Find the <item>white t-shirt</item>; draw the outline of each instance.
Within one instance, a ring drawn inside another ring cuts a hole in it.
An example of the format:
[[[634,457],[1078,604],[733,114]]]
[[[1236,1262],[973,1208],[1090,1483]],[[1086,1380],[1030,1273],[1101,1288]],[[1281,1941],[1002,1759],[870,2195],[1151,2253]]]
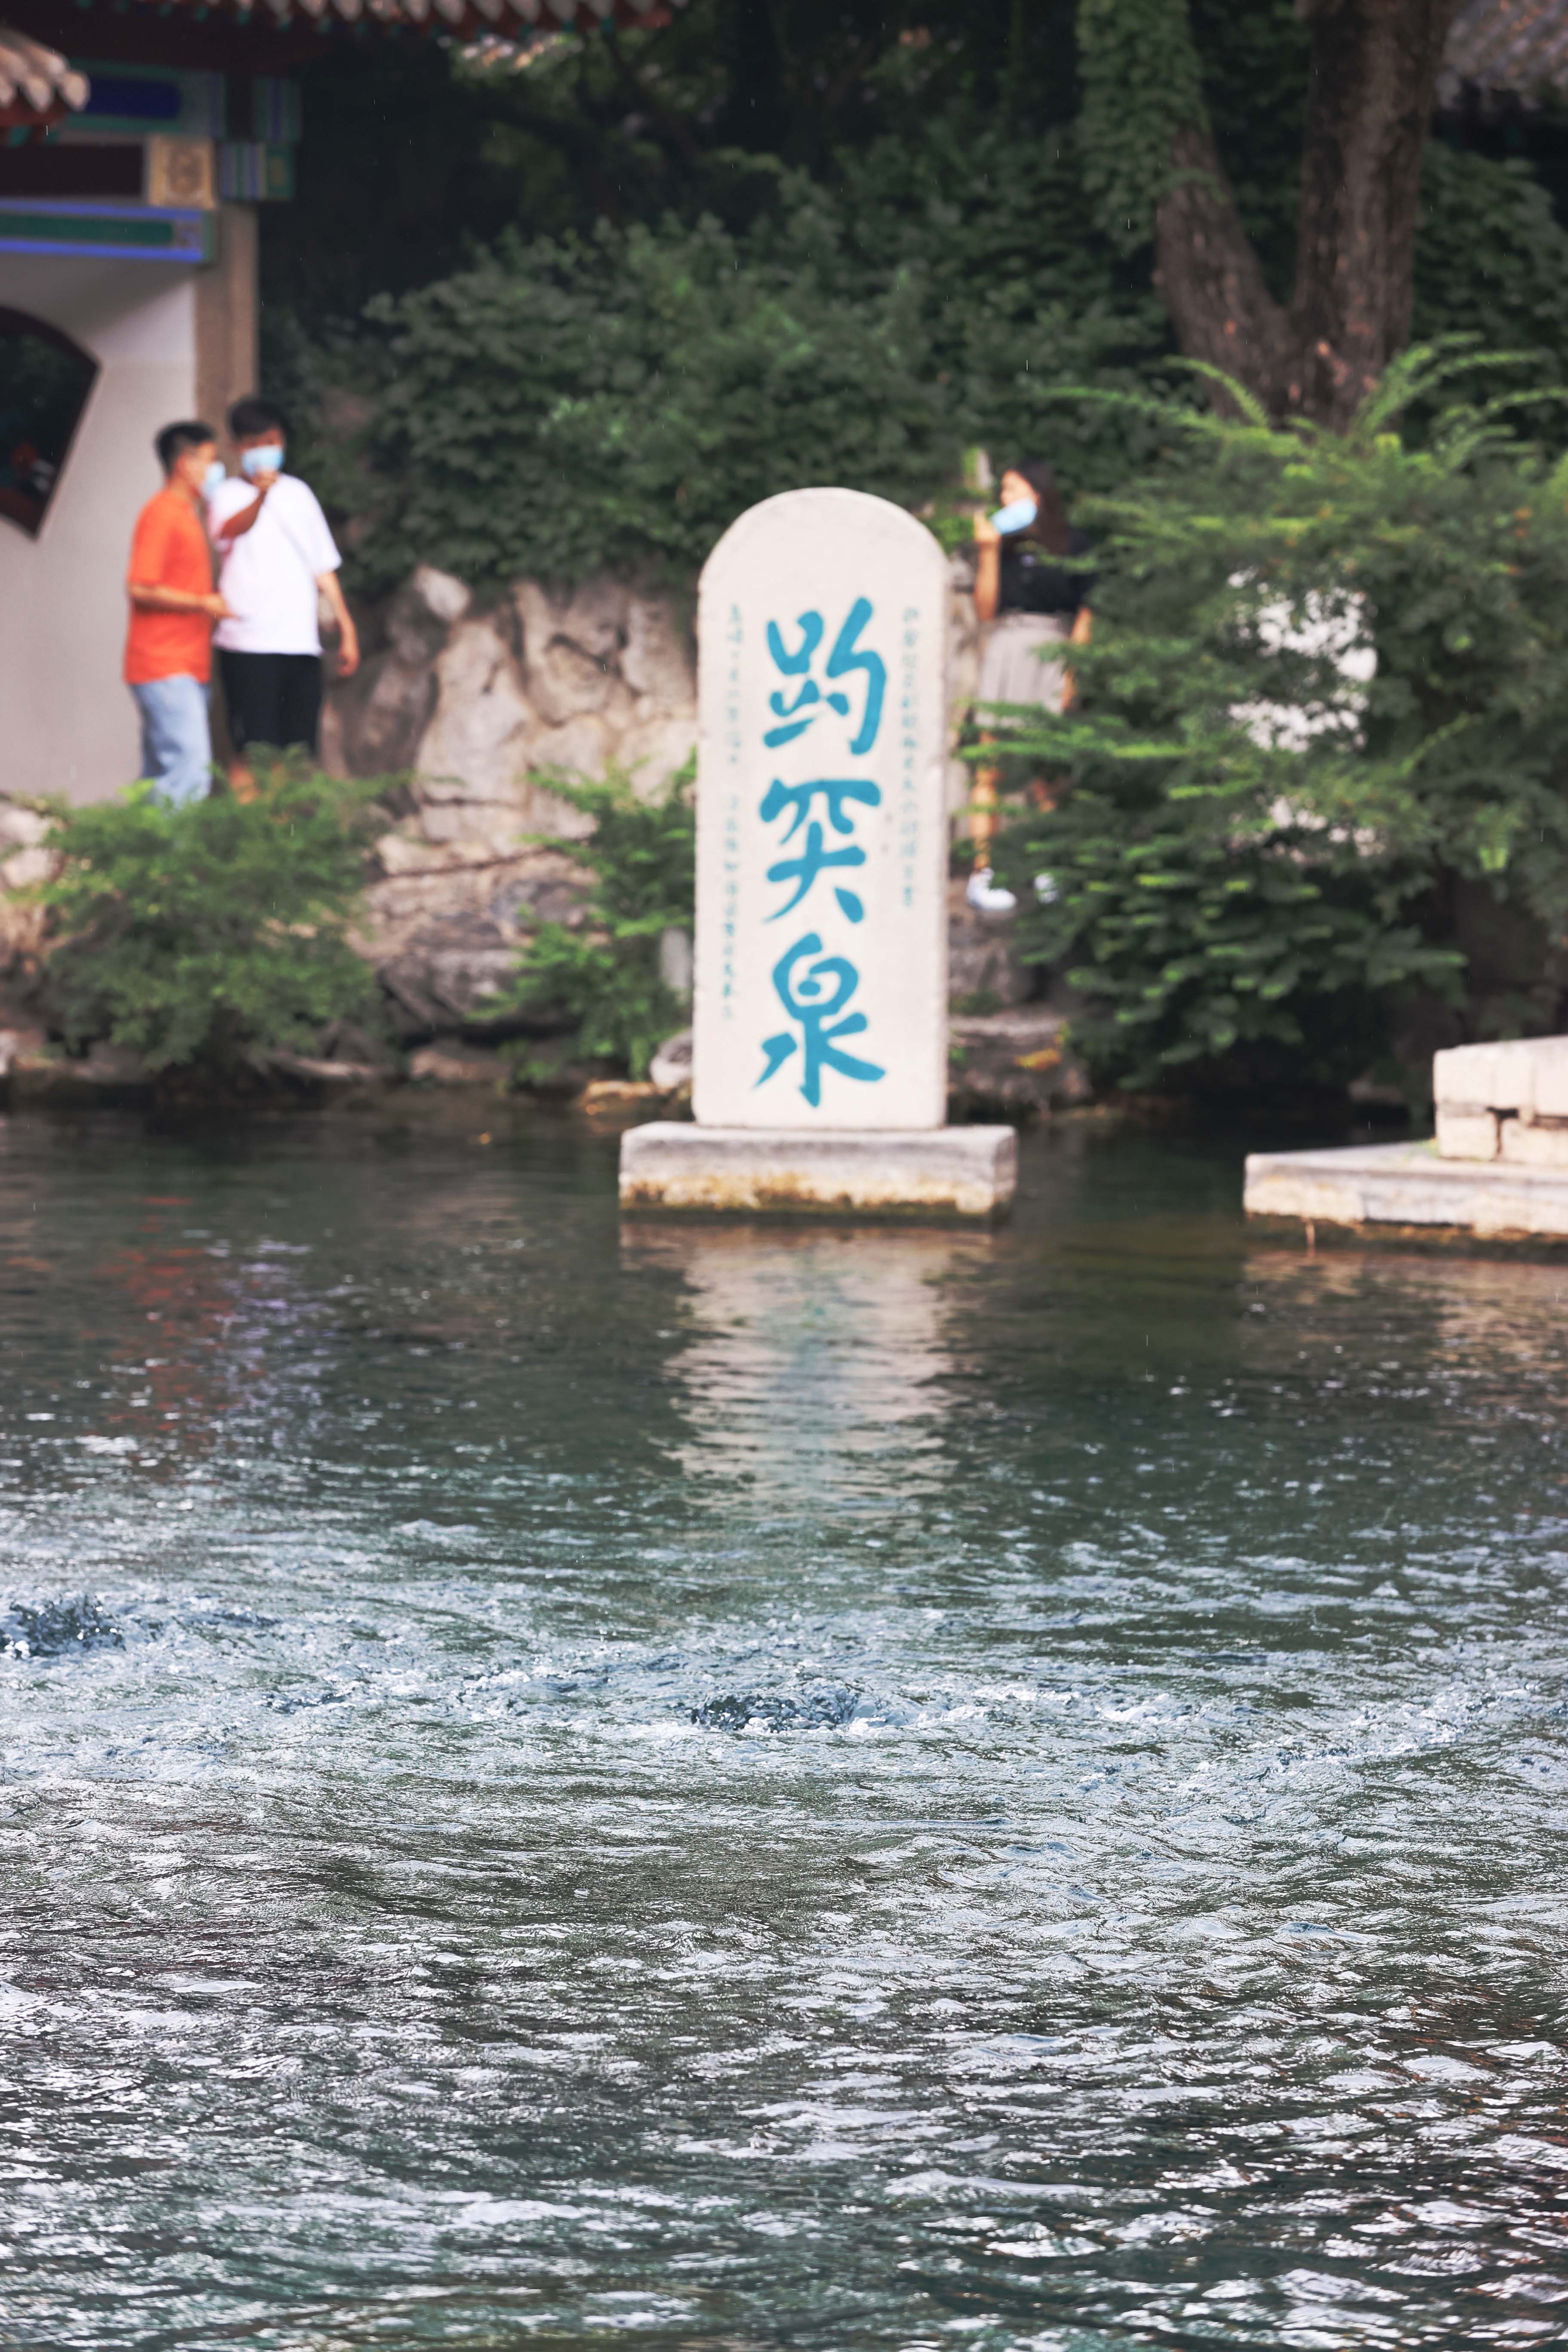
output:
[[[317,575],[339,568],[341,558],[316,496],[300,478],[280,474],[250,530],[231,541],[220,562],[219,591],[236,616],[219,623],[213,640],[221,648],[239,652],[308,655],[320,653]],[[208,527],[216,541],[218,525],[248,506],[256,495],[254,485],[244,478],[231,478],[217,488],[207,504]]]

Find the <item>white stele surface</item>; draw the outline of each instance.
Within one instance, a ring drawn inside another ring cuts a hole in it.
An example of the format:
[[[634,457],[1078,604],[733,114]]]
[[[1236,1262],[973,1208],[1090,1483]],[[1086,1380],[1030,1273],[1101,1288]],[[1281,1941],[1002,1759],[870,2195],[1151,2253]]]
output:
[[[768,1129],[910,1130],[942,1126],[947,1096],[945,730],[948,581],[945,562],[932,535],[898,507],[858,492],[826,488],[786,493],[749,510],[725,534],[702,573],[699,618],[700,722],[693,1108],[701,1125]],[[879,719],[872,709],[878,664],[884,677]]]

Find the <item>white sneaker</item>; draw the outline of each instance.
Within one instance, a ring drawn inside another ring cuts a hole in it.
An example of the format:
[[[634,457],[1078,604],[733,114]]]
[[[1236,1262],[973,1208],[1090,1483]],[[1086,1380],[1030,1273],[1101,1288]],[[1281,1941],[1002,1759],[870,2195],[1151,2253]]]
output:
[[[974,869],[968,882],[965,894],[967,904],[973,909],[984,914],[1001,915],[1016,912],[1017,902],[1015,893],[993,882],[993,869],[989,866]]]
[[[1043,906],[1052,905],[1059,899],[1060,890],[1053,876],[1047,872],[1041,872],[1033,877],[1033,890],[1037,902]]]

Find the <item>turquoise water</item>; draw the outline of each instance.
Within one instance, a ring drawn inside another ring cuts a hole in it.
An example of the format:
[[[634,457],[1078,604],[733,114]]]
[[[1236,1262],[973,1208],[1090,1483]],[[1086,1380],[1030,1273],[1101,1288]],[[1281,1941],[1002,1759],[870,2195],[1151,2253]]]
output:
[[[405,1130],[342,1120],[161,1139],[131,1121],[0,1121],[5,1419],[0,1433],[0,2347],[805,2347],[1542,2345],[1568,2330],[1568,2067],[1563,2063],[1567,1272],[1548,1265],[1303,1250],[1249,1235],[1237,1215],[1237,1156],[1069,1128],[1028,1140],[1019,1216],[1003,1234],[618,1225],[612,1140],[498,1113]]]

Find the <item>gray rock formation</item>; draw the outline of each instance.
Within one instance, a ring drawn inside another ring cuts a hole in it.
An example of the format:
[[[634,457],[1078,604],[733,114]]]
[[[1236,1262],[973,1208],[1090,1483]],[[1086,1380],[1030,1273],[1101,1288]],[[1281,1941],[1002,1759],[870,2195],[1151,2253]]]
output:
[[[1089,1079],[1064,1040],[1067,1013],[1040,1004],[1023,1004],[983,1016],[953,1018],[950,1024],[950,1116],[1001,1115],[1015,1119],[1087,1103],[1093,1092]]]
[[[338,773],[401,776],[399,821],[380,842],[360,942],[379,971],[404,1040],[482,1036],[493,1024],[483,1000],[510,971],[521,942],[541,919],[571,920],[582,902],[583,877],[561,853],[531,836],[574,837],[584,820],[548,788],[552,772],[595,778],[618,766],[649,793],[662,788],[696,743],[696,684],[690,631],[676,604],[604,579],[559,594],[529,579],[481,612],[463,582],[423,565],[365,625],[366,658],[357,677],[331,688],[323,726],[323,761]],[[954,999],[1012,1005],[1027,994],[1031,979],[1010,950],[1010,926],[970,915],[957,891],[953,937]],[[974,693],[980,642],[963,560],[954,563],[950,652],[955,729]],[[966,770],[952,761],[949,803],[959,809],[969,789]]]
[[[357,677],[331,689],[323,727],[323,760],[340,773],[401,776],[403,815],[379,843],[359,942],[379,971],[405,1039],[480,1034],[494,1024],[484,1000],[510,975],[521,943],[541,920],[574,920],[584,896],[582,872],[536,836],[574,837],[584,820],[548,788],[552,772],[591,778],[620,767],[640,790],[659,791],[692,752],[696,730],[695,677],[688,635],[674,607],[605,580],[558,595],[528,580],[482,613],[461,581],[423,565],[369,624],[370,653]]]
[[[53,877],[54,862],[42,845],[48,829],[47,819],[30,808],[0,800],[0,981],[32,967],[42,950],[46,928],[45,911],[26,895],[34,886]]]
[[[417,814],[409,829],[462,863],[517,849],[520,833],[572,833],[581,821],[547,790],[551,771],[594,778],[619,766],[649,792],[659,789],[693,751],[696,730],[695,677],[689,635],[673,606],[604,579],[556,595],[532,581],[519,581],[504,599],[479,612],[462,582],[423,565],[368,624],[371,650],[357,677],[331,689],[323,729],[323,756],[341,773],[408,775]]]
[[[561,852],[538,846],[484,857],[452,857],[401,828],[378,844],[381,875],[370,882],[356,944],[374,964],[390,1003],[394,1032],[405,1042],[448,1036],[484,1036],[495,1029],[495,1015],[485,1001],[510,977],[521,944],[540,922],[580,920],[587,877]]]

